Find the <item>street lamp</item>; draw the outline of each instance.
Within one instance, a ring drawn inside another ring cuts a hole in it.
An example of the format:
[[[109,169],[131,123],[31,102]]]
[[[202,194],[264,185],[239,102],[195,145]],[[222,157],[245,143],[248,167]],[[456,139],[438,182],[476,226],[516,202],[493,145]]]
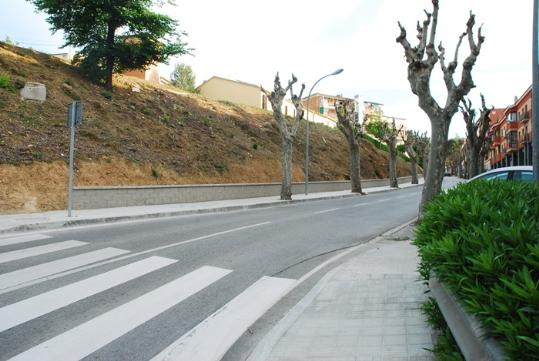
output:
[[[305,157],[304,175],[305,181],[305,195],[309,194],[308,193],[308,187],[309,165],[309,121],[308,116],[310,99],[312,91],[317,84],[323,79],[327,77],[337,75],[343,72],[343,68],[341,68],[329,74],[324,76],[317,80],[311,88],[309,92],[307,100],[306,121],[306,126]]]

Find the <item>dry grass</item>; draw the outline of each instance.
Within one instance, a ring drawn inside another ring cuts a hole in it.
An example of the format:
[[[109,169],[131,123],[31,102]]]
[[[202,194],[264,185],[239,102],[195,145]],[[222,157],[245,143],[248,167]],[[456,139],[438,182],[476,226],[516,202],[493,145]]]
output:
[[[264,110],[209,100],[197,95],[186,93],[169,86],[154,86],[141,80],[119,76],[115,80],[114,98],[110,101],[101,95],[103,89],[80,77],[70,65],[48,55],[6,45],[0,42],[0,67],[3,73],[20,80],[40,82],[47,86],[47,101],[43,103],[21,101],[17,91],[0,90],[0,211],[32,211],[65,208],[65,196],[67,185],[65,163],[69,145],[69,132],[66,126],[66,106],[74,99],[82,99],[84,104],[84,120],[77,136],[77,178],[80,185],[121,185],[279,182],[281,178],[281,141],[277,127],[270,113]],[[338,130],[316,124],[312,126],[311,146],[312,152],[310,174],[312,180],[336,180],[349,179],[349,155],[345,140]],[[387,178],[387,155],[365,142],[362,148],[361,161],[361,173],[364,178]],[[298,181],[303,180],[304,130],[300,128],[294,149],[293,166],[293,178]],[[399,175],[409,174],[406,163],[399,162]],[[135,83],[139,85],[141,92],[131,92]]]

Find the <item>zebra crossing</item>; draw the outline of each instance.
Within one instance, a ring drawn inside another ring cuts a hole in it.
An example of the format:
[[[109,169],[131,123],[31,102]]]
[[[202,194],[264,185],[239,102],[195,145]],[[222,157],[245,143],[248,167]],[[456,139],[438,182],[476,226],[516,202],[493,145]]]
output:
[[[169,281],[78,324],[53,336],[14,355],[0,355],[0,360],[39,360],[48,361],[81,360],[108,345],[114,345],[115,341],[136,328],[143,327],[149,321],[231,274],[233,270],[207,265],[203,266]],[[162,350],[155,350],[150,361],[179,360],[195,360],[206,361],[219,360],[241,335],[259,318],[285,295],[295,284],[297,280],[263,276],[193,328]],[[0,307],[0,344],[4,332],[20,327],[29,326],[39,318],[129,282],[140,282],[142,278],[177,263],[175,259],[147,254],[142,258],[105,271],[26,298]],[[35,256],[55,254],[61,256],[61,251],[77,249],[81,253],[0,274],[0,294],[25,287],[33,282],[68,270],[75,272],[80,268],[105,260],[123,259],[131,251],[110,247],[89,251],[83,250],[88,243],[74,240],[56,241],[49,235],[35,234],[0,239],[0,264],[6,264],[19,260],[31,260]],[[25,248],[3,252],[3,248],[8,245]],[[48,242],[44,245],[32,246],[35,241]]]

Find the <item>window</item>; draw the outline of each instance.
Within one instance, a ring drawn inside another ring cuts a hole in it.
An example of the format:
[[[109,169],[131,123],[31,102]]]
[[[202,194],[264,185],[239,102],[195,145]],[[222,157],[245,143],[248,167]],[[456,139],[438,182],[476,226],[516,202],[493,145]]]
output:
[[[496,172],[487,174],[478,178],[478,179],[482,180],[486,180],[490,181],[495,180],[508,180],[509,171],[505,171],[503,172]]]
[[[516,112],[512,112],[507,115],[507,122],[513,122],[517,120],[517,114]]]
[[[507,133],[507,138],[509,143],[509,147],[512,148],[516,148],[517,146],[517,132],[515,131],[511,131]]]
[[[533,176],[533,172],[531,171],[515,171],[513,177],[514,180],[522,181],[527,182],[532,182],[534,181]]]

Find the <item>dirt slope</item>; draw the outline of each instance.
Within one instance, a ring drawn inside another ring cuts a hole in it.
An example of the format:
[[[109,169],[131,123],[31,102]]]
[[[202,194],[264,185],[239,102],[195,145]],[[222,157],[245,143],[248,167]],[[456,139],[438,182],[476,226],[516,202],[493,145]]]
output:
[[[0,75],[6,75],[18,85],[28,81],[44,83],[47,87],[47,102],[20,101],[19,89],[0,89],[0,212],[49,210],[65,208],[66,166],[69,142],[69,131],[66,125],[66,106],[73,98],[84,102],[84,120],[77,137],[77,166],[76,185],[127,185],[256,182],[280,181],[280,140],[277,127],[270,112],[221,102],[216,102],[166,86],[155,87],[144,82],[125,77],[116,77],[114,98],[110,100],[103,95],[103,89],[81,78],[71,66],[53,57],[27,49],[12,47],[0,42]],[[313,180],[340,180],[349,178],[349,156],[345,141],[338,130],[315,124],[312,128],[312,160],[310,174]],[[387,155],[364,141],[361,169],[363,178],[387,178]],[[294,179],[300,182],[303,178],[304,132],[301,128],[294,151]],[[407,163],[399,162],[399,176],[409,174]],[[133,92],[133,84],[140,86],[140,92]]]

